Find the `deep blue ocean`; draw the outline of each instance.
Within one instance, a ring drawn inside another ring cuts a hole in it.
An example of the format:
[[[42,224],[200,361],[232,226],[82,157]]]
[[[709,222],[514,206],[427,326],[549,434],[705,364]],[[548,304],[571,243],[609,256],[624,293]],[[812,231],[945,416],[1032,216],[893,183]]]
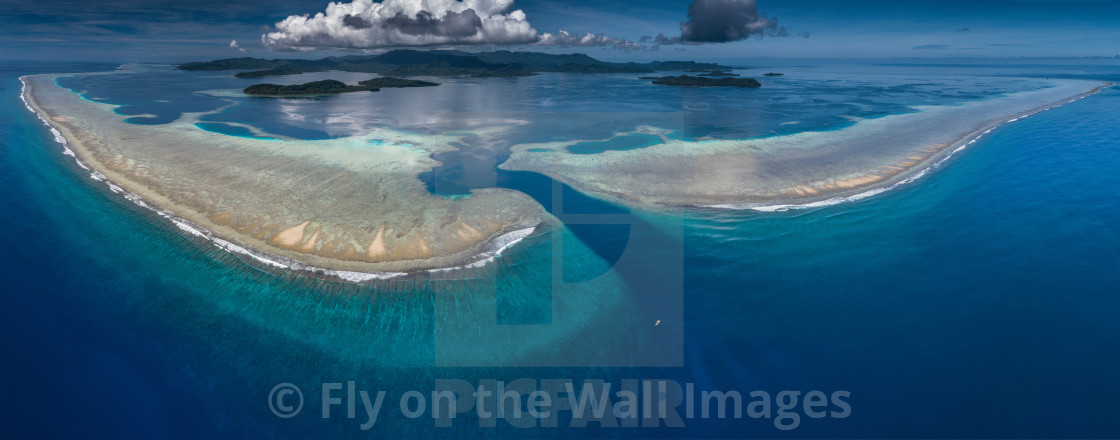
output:
[[[584,139],[583,149],[643,147],[642,138],[603,141],[643,123],[663,127],[684,138],[738,138],[838,128],[864,118],[909,111],[911,105],[949,104],[1032,87],[1041,78],[1082,78],[1120,82],[1120,64],[1071,60],[1009,63],[778,63],[747,74],[779,69],[786,74],[752,95],[732,96],[735,91],[664,89],[650,95],[634,88],[632,76],[545,75],[520,79],[459,80],[424,92],[384,90],[376,101],[352,94],[317,100],[247,100],[205,120],[240,123],[279,135],[312,139],[351,135],[384,125],[420,132],[456,130],[518,119],[518,128],[491,138],[469,138],[463,154],[445,154],[443,166],[422,177],[433,193],[452,197],[480,187],[501,186],[526,191],[552,210],[554,196],[564,198],[564,213],[606,213],[631,217],[630,226],[571,224],[562,232],[586,246],[588,260],[614,262],[623,248],[666,238],[679,249],[683,320],[663,324],[683,331],[683,367],[452,367],[384,365],[399,353],[431,353],[432,304],[488,283],[497,286],[498,317],[510,323],[541,323],[550,303],[533,288],[535,259],[550,253],[547,237],[526,240],[496,264],[463,280],[400,280],[370,288],[260,270],[189,236],[89,179],[19,99],[21,74],[108,71],[120,64],[0,62],[0,174],[4,287],[0,311],[0,438],[91,438],[562,437],[757,437],[1111,438],[1120,435],[1120,199],[1120,87],[1003,126],[913,184],[858,202],[787,212],[691,211],[668,214],[637,213],[580,195],[537,174],[495,171],[510,142]],[[430,391],[439,379],[521,379],[669,379],[708,390],[850,392],[848,418],[802,418],[795,430],[778,430],[772,418],[685,420],[685,428],[549,428],[481,427],[468,413],[451,428],[437,428],[430,417],[403,418],[396,399],[406,390]],[[195,92],[239,88],[252,82],[212,73],[181,85],[184,74],[149,65],[145,82],[121,78],[59,81],[93,99],[113,103],[136,124],[166,123],[182,112],[210,111],[226,104],[221,94]],[[389,390],[384,411],[369,432],[345,416],[319,417],[319,384],[348,381],[365,390]],[[269,409],[270,390],[286,381],[302,388],[308,406],[294,418],[279,418]],[[611,268],[627,283],[634,304],[663,277],[640,265]],[[411,332],[392,353],[368,353],[357,338],[370,332]],[[564,281],[595,278],[605,268],[576,260]],[[234,135],[252,135],[235,124],[204,127]],[[556,94],[554,88],[589,91],[584,95]]]

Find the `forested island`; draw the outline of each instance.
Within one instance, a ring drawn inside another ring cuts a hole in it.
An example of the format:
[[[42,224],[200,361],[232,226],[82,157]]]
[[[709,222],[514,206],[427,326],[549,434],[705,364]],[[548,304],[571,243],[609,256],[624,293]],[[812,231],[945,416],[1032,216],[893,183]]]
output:
[[[347,92],[366,91],[378,91],[380,88],[369,86],[351,86],[336,80],[326,79],[328,80],[315,81],[307,83],[292,85],[258,84],[250,86],[244,89],[244,93],[249,95],[270,96],[298,96],[302,95],[306,96],[335,94]]]
[[[642,77],[642,79],[652,79],[652,84],[661,85],[689,87],[741,87],[756,88],[762,86],[757,80],[750,78],[726,77],[720,77],[716,78],[695,76],[682,75],[680,76],[652,77]]]
[[[356,86],[348,85],[340,81],[329,79],[293,85],[258,84],[247,87],[242,92],[248,95],[263,96],[306,96],[327,95],[351,92],[364,91],[376,92],[383,88],[427,87],[440,85],[438,83],[389,77],[380,77],[361,81]]]
[[[323,58],[314,60],[298,59],[262,59],[246,57],[187,63],[177,66],[182,70],[207,71],[242,70],[234,76],[245,78],[254,78],[336,70],[341,71],[374,73],[390,76],[459,76],[482,77],[518,77],[534,75],[541,72],[584,73],[651,73],[659,71],[723,71],[731,68],[714,63],[699,63],[692,61],[667,61],[614,63],[602,61],[583,54],[554,54],[502,51],[476,53],[453,50],[418,51],[414,50],[394,50],[378,55],[359,55]]]

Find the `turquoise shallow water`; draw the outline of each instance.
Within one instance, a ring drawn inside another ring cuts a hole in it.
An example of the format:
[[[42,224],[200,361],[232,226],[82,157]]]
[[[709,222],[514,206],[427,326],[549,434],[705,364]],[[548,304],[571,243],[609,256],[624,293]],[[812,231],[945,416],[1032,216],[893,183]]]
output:
[[[272,139],[276,139],[266,136],[254,136],[252,132],[247,128],[240,126],[232,125],[223,123],[209,122],[201,122],[195,124],[196,127],[208,131],[234,136],[251,138]]]
[[[911,186],[857,203],[781,213],[718,211],[627,217],[627,225],[572,225],[564,232],[564,280],[574,283],[602,274],[624,248],[674,238],[636,264],[615,267],[631,305],[661,298],[650,281],[671,282],[674,265],[683,282],[681,321],[662,324],[683,328],[683,368],[430,367],[440,351],[437,330],[450,322],[440,313],[468,313],[448,305],[492,298],[501,324],[547,324],[549,297],[536,287],[552,274],[550,234],[525,241],[497,264],[463,279],[405,280],[364,288],[263,272],[193,239],[87,178],[18,101],[18,74],[102,70],[115,66],[3,64],[2,115],[4,290],[2,333],[5,434],[204,437],[463,436],[462,432],[435,428],[430,420],[384,416],[369,433],[350,420],[318,418],[315,386],[321,382],[354,380],[366,389],[430,390],[434,379],[599,378],[604,380],[670,378],[706,389],[770,390],[850,390],[852,415],[845,419],[804,420],[794,432],[777,431],[770,420],[693,420],[683,429],[550,429],[482,428],[468,416],[455,425],[484,436],[561,437],[588,435],[603,437],[899,437],[1110,437],[1118,431],[1120,348],[1120,232],[1120,137],[1115,130],[1120,94],[1117,89],[1007,125]],[[491,176],[499,185],[524,188],[550,208],[559,196],[567,213],[619,213],[528,174]],[[1120,73],[1106,66],[1033,66],[1014,70],[952,66],[953,70],[987,75],[976,82],[1007,80],[1003,75],[1028,74],[1117,80]],[[310,407],[293,419],[279,419],[267,409],[268,391],[282,381],[304,387]],[[928,67],[890,66],[887,74],[928,73]],[[610,135],[605,126],[578,138],[602,139]],[[584,346],[596,345],[604,335],[581,336]],[[575,343],[564,348],[575,354],[594,350]],[[928,93],[890,98],[909,103]],[[860,79],[866,88],[882,75]]]

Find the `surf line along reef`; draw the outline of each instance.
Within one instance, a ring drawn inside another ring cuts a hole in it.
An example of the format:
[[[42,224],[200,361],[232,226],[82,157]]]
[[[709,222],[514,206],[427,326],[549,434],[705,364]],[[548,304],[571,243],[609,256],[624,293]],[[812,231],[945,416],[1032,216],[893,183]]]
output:
[[[210,235],[275,265],[326,269],[353,280],[476,264],[491,257],[546,222],[555,221],[537,202],[521,192],[498,188],[477,189],[467,198],[452,200],[430,194],[416,176],[439,164],[430,155],[451,150],[458,137],[450,135],[419,135],[382,128],[362,136],[323,140],[271,139],[229,136],[196,128],[201,113],[185,114],[173,123],[147,126],[127,124],[111,105],[82,99],[79,95],[57,85],[54,74],[23,77],[25,103],[60,134],[70,152],[99,179],[107,179],[113,186],[180,220],[179,226]]]
[[[799,133],[741,140],[678,140],[662,136],[662,143],[640,148],[580,154],[568,148],[583,141],[516,144],[501,169],[539,172],[569,185],[582,192],[609,201],[653,209],[668,207],[709,207],[739,209],[781,210],[802,206],[810,207],[862,198],[911,181],[997,127],[1099,91],[1114,84],[1083,80],[1047,80],[1044,88],[1005,95],[993,99],[949,105],[915,107],[916,112],[863,120],[838,130]],[[663,135],[657,127],[642,127],[638,130]]]

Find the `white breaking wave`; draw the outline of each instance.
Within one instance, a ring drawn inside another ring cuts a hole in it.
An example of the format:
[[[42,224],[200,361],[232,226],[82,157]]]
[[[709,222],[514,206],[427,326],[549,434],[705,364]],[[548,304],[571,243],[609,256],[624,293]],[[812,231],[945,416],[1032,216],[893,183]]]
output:
[[[428,272],[446,272],[460,269],[481,267],[493,261],[504,251],[510,247],[526,238],[535,231],[535,227],[530,227],[524,229],[516,230],[499,236],[488,243],[485,250],[477,255],[478,260],[468,264],[460,266],[445,268],[429,269]]]
[[[733,210],[753,210],[763,212],[778,212],[796,209],[809,209],[836,205],[841,203],[859,201],[883,193],[913,182],[924,176],[930,171],[938,167],[962,150],[975,143],[986,134],[990,133],[1002,124],[987,129],[967,142],[954,149],[945,156],[924,169],[889,186],[876,188],[849,196],[837,197],[801,204],[780,204],[774,205],[748,204],[726,204],[706,205],[702,207]],[[1014,122],[1052,108],[1077,101],[1091,95],[1098,93],[1106,87],[1101,87],[1083,95],[1059,103],[1045,108],[1033,110],[1006,121],[1004,124]]]

